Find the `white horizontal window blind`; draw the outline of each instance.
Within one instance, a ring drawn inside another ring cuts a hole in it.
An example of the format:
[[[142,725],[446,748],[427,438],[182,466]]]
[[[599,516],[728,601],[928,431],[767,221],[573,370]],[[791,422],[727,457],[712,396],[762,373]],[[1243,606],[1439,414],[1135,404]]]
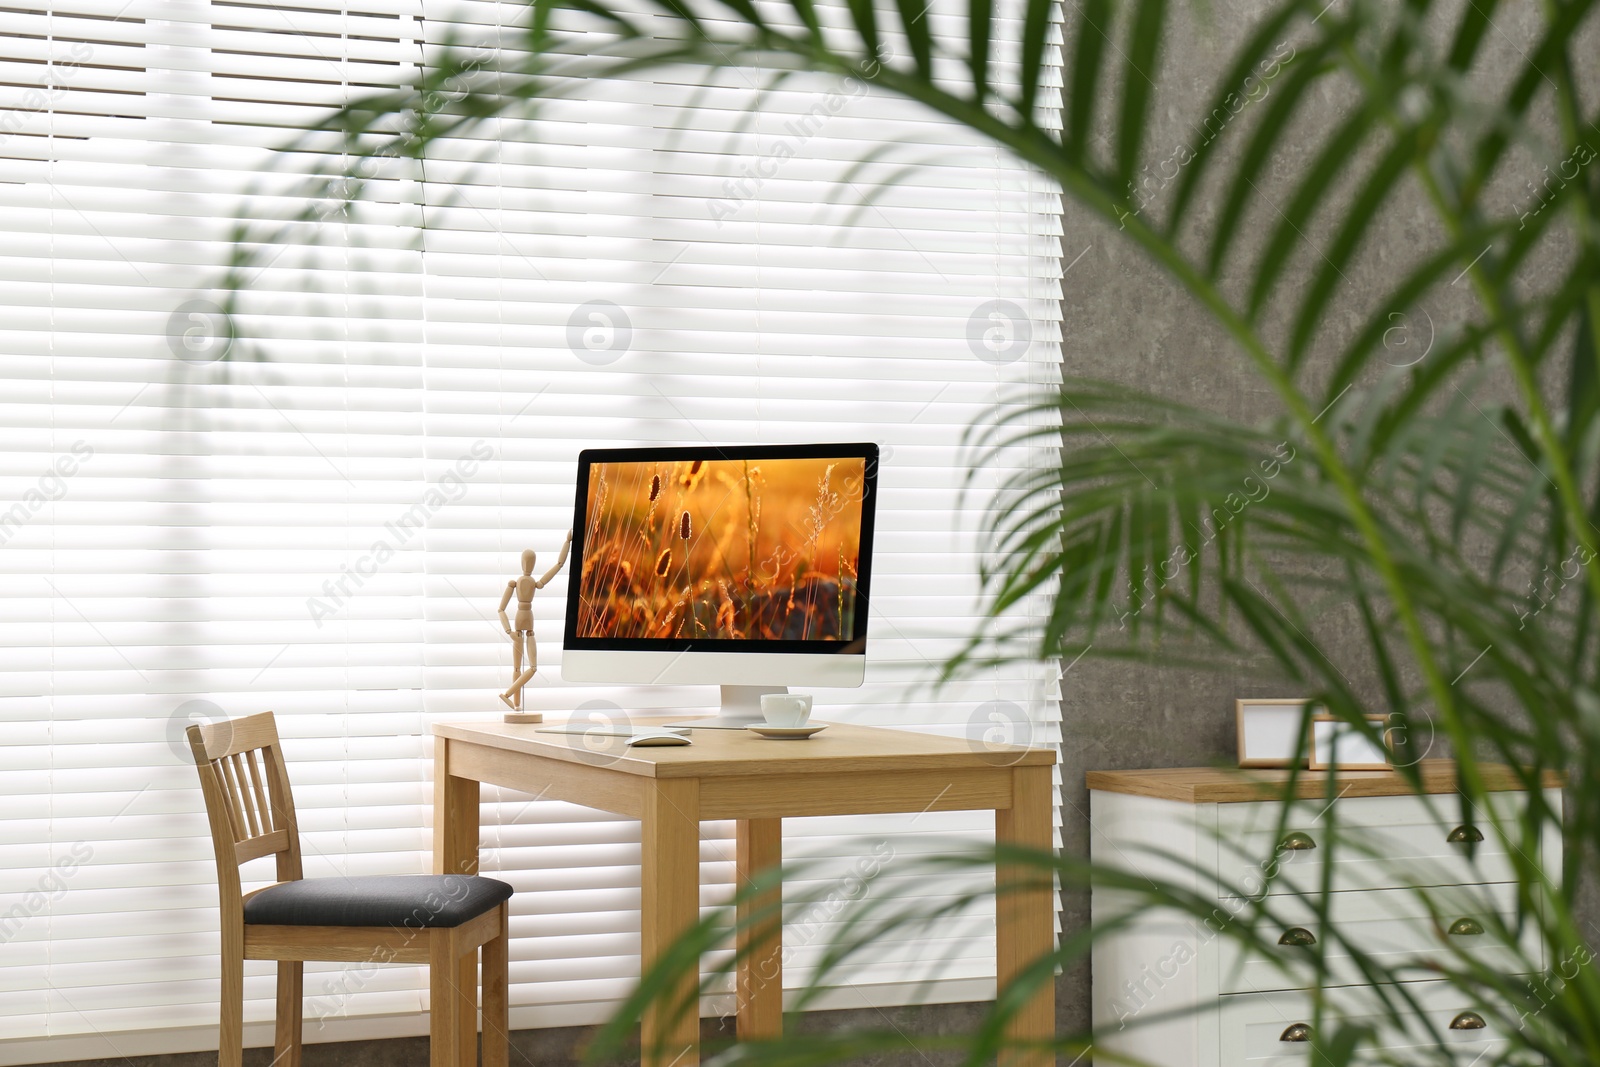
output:
[[[378,87],[411,84],[448,38],[511,48],[525,8],[489,0],[245,3],[198,0],[74,0],[0,18],[0,595],[0,1062],[35,1062],[215,1047],[217,980],[215,870],[182,730],[192,720],[275,710],[286,743],[310,875],[424,872],[429,867],[430,722],[497,717],[511,664],[493,609],[523,547],[552,562],[569,522],[576,452],[589,445],[874,440],[883,446],[867,685],[817,693],[820,718],[1057,744],[1056,664],[1020,663],[932,689],[926,683],[978,622],[984,492],[1017,465],[1055,462],[1044,449],[1004,456],[964,495],[962,435],[1028,386],[1059,381],[1059,199],[1048,183],[947,121],[856,82],[797,76],[774,88],[760,72],[679,70],[583,87],[533,117],[494,119],[416,161],[370,165],[368,199],[353,209],[328,199],[272,152],[335,106]],[[638,827],[626,819],[486,788],[483,866],[513,883],[513,1024],[538,1027],[600,1020],[638,975]],[[843,976],[837,1006],[902,1003],[935,970],[944,1000],[993,996],[993,908],[926,939],[883,946]],[[425,1031],[426,982],[417,968],[307,965],[308,1040]],[[824,882],[879,859],[991,836],[987,815],[938,814],[791,821],[786,855],[817,858]],[[552,717],[704,708],[710,688],[566,686],[559,677],[564,574],[534,600],[541,668],[525,700]],[[230,337],[213,292],[238,215],[319,227],[320,240],[258,250]],[[701,852],[708,907],[731,895],[732,827],[707,823]],[[790,983],[802,981],[825,938],[817,914],[795,914],[788,933]],[[262,1043],[274,989],[270,964],[248,967],[246,1020]],[[954,893],[897,879],[892,860],[875,892]],[[1054,122],[1059,70],[1052,54],[1041,121]],[[338,143],[310,140],[303,158],[332,167]],[[957,40],[964,30],[935,7],[935,31]]]
[[[31,1062],[205,1045],[217,997],[215,878],[181,731],[189,720],[273,708],[293,742],[308,874],[420,871],[427,842],[420,820],[429,795],[421,749],[422,544],[413,539],[362,592],[381,608],[361,631],[307,616],[307,598],[369,544],[426,483],[420,264],[416,198],[395,199],[379,223],[341,228],[331,249],[264,257],[241,322],[273,362],[230,364],[206,288],[218,276],[235,213],[274,214],[303,194],[303,182],[258,180],[274,146],[351,94],[406,78],[419,61],[420,11],[307,4],[291,14],[272,4],[84,1],[3,13],[7,107],[0,154],[4,447],[3,587],[6,671],[0,676],[5,964],[0,989],[0,1061]],[[395,968],[360,976],[350,1006],[357,1014],[420,1010],[418,974]],[[266,1017],[272,977],[253,973],[247,988],[252,1019]],[[351,269],[349,247],[387,253]],[[312,974],[313,989],[343,972]]]

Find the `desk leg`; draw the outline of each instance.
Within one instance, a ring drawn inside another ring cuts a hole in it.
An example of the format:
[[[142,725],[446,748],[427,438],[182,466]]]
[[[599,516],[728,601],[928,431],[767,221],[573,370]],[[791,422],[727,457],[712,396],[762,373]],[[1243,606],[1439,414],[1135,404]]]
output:
[[[434,784],[434,873],[475,875],[478,871],[480,822],[480,782],[450,775],[448,738],[435,738]],[[432,1012],[449,1011],[439,995],[447,989],[455,992],[458,1000],[465,1000],[464,991],[471,990],[475,1010],[478,987],[477,952],[469,952],[449,963],[437,952],[431,965],[435,971],[442,967],[449,971],[448,988],[435,973],[430,1006]],[[465,1011],[458,1007],[454,1026],[446,1028],[445,1033],[453,1032],[457,1048],[453,1060],[445,1060],[437,1050],[431,1059],[434,1064],[452,1062],[463,1067],[470,1067],[477,1063],[477,1029],[476,1010]]]
[[[480,784],[475,780],[456,777],[450,774],[448,738],[435,738],[434,777],[434,874],[477,874],[478,868],[480,821]]]
[[[1048,884],[1008,892],[1006,886],[1041,882],[1039,869],[1006,864],[997,869],[997,978],[1001,989],[1052,945],[1054,933],[1055,893]],[[1013,807],[996,811],[996,841],[1046,851],[1052,847],[1052,771],[1050,766],[1028,766],[1013,768]],[[1014,1017],[1006,1035],[1018,1041],[1039,1041],[1054,1038],[1054,982],[1047,982]],[[1000,1067],[1053,1067],[1056,1057],[1048,1050],[1013,1050],[1000,1054]]]
[[[738,947],[742,957],[737,973],[737,1034],[741,1041],[781,1037],[783,1024],[781,917],[775,913],[781,901],[781,891],[772,891],[740,903]],[[754,876],[782,864],[781,819],[738,820],[736,882],[739,891],[744,891]],[[763,921],[758,927],[750,925],[756,915],[771,907],[774,911],[770,921]]]
[[[672,943],[699,919],[699,782],[695,779],[658,779],[646,790],[642,822],[642,969],[648,972]],[[689,967],[644,1013],[642,1031],[642,1067],[695,1067],[699,1062],[699,1039],[698,965]]]

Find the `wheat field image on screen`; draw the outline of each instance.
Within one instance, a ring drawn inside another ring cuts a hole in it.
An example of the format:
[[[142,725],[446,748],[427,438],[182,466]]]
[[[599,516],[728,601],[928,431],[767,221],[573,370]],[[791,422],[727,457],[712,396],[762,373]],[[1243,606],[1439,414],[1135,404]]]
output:
[[[718,460],[671,463],[598,463],[591,467],[577,625],[579,637],[611,638],[847,641],[854,634],[865,460],[850,459]]]

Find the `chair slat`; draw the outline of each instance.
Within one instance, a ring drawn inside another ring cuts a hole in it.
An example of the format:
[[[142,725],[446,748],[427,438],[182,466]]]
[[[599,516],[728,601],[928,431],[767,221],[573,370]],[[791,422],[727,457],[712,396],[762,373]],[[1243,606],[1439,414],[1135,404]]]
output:
[[[246,839],[249,835],[243,821],[242,813],[238,808],[236,787],[233,780],[231,767],[226,759],[214,760],[211,765],[222,784],[222,797],[224,808],[235,842]]]
[[[261,817],[257,808],[246,769],[246,765],[249,761],[249,752],[243,752],[230,757],[234,763],[241,801],[249,825],[251,837],[260,836],[263,831]]]
[[[277,828],[277,819],[272,818],[272,805],[267,804],[267,790],[261,787],[261,761],[267,759],[267,753],[257,748],[245,753],[245,764],[250,770],[250,786],[256,794],[256,809],[261,815],[261,833],[270,833]]]
[[[244,755],[249,769],[263,833],[269,833],[278,828],[278,821],[268,799],[260,764],[268,757],[264,750],[252,750]]]
[[[247,808],[250,813],[254,836],[258,836],[270,830],[269,814],[261,797],[255,780],[256,774],[255,757],[258,750],[250,750],[238,754],[240,783]]]

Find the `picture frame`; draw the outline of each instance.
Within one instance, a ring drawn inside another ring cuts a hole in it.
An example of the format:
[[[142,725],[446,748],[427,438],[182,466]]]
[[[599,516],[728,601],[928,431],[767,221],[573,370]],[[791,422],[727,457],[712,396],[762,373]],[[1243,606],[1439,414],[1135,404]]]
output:
[[[1387,715],[1364,715],[1379,732],[1383,740],[1381,745],[1374,745],[1371,739],[1361,734],[1346,720],[1327,714],[1314,715],[1312,726],[1310,769],[1324,771],[1336,768],[1341,771],[1391,769],[1392,744]]]
[[[1302,767],[1309,766],[1309,754],[1303,750],[1297,751],[1302,721],[1310,698],[1241,698],[1236,700],[1236,720],[1238,765],[1242,768],[1286,768],[1296,764]]]

